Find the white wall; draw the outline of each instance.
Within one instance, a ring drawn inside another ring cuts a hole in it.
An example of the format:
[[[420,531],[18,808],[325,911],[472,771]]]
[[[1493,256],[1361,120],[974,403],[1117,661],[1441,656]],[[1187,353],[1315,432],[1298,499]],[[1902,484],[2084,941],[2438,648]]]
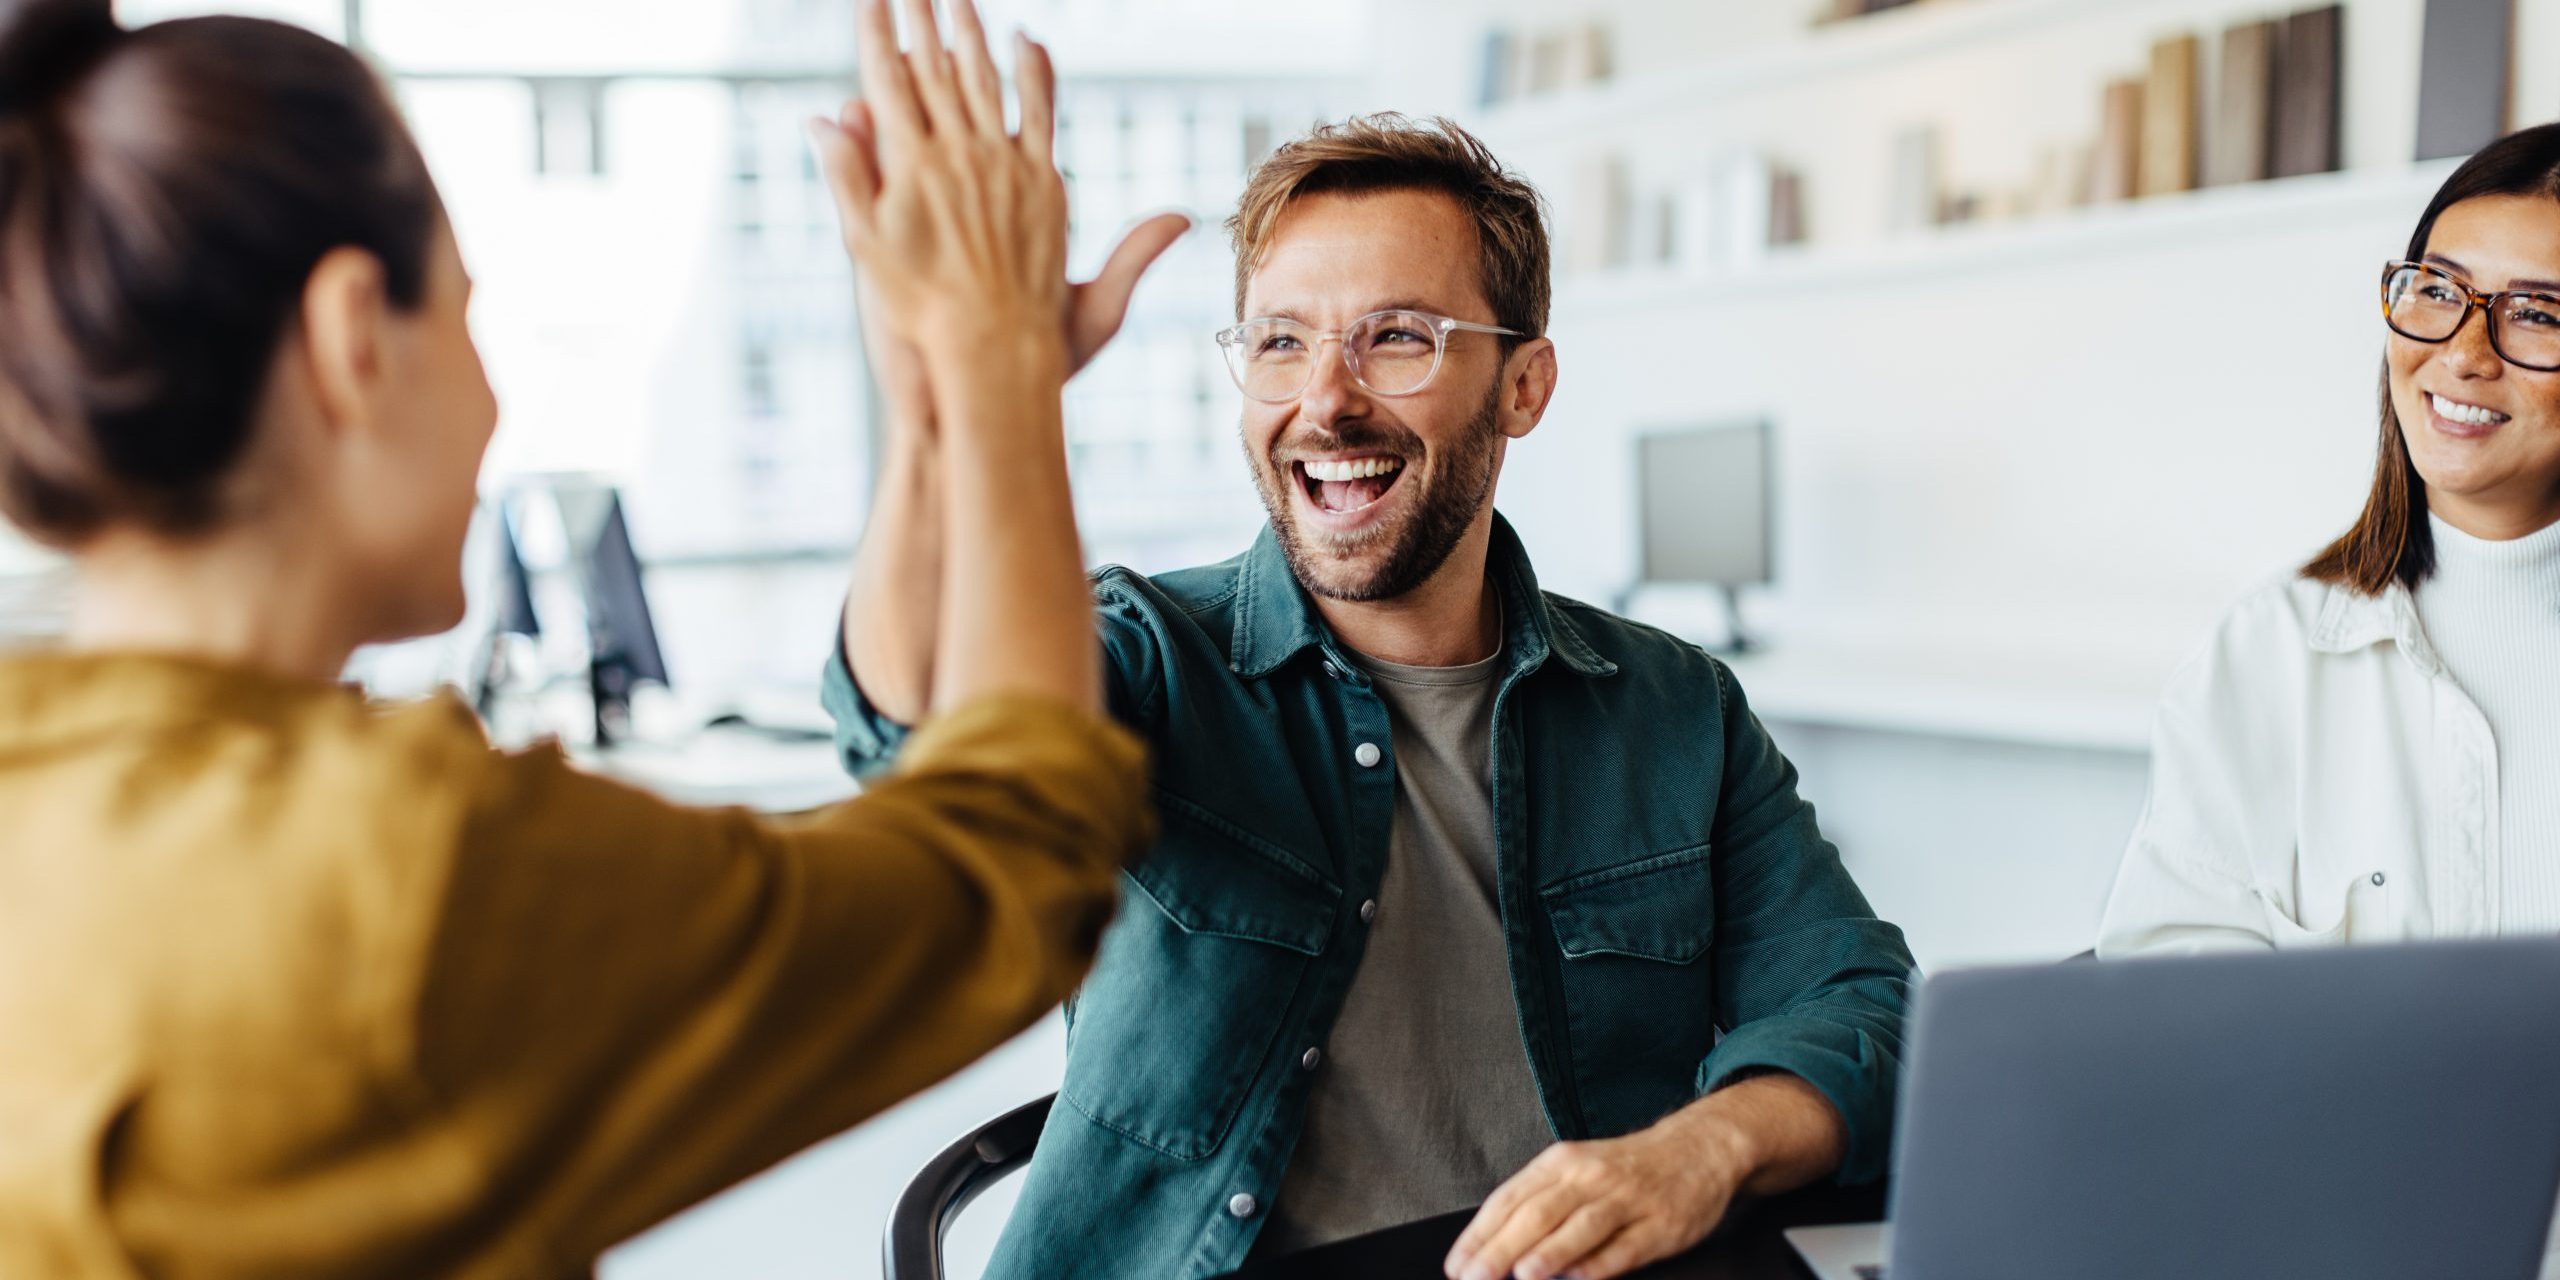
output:
[[[1640,267],[1560,278],[1553,324],[1563,378],[1547,423],[1514,451],[1500,498],[1554,588],[1605,602],[1635,576],[1631,435],[1647,428],[1766,416],[1779,430],[1778,584],[1750,602],[1755,625],[1781,647],[1926,671],[1933,661],[1977,684],[2004,665],[2084,668],[2094,691],[2151,688],[2240,592],[2298,562],[2352,519],[2371,465],[2381,334],[2372,299],[2380,262],[2395,255],[2447,164],[2413,168],[2421,0],[2350,0],[2345,40],[2344,173],[2066,213],[2046,221],[1899,233],[1888,229],[1893,137],[1914,124],[1939,127],[1948,182],[1959,189],[2023,183],[2044,150],[2094,136],[2103,81],[2142,73],[2150,41],[2185,29],[2204,33],[2208,68],[2220,27],[2300,6],[2247,0],[1947,0],[1808,36],[1805,5],[1624,0],[1586,7],[1444,1],[1428,8],[1450,35],[1384,44],[1393,107],[1457,115],[1549,194],[1571,239],[1592,155],[1616,152],[1641,195],[1693,188],[1721,155],[1756,151],[1804,171],[1814,244],[1738,268]],[[1804,772],[1806,790],[1881,912],[1904,923],[1924,964],[2062,955],[2085,947],[2146,778],[2139,750],[2072,748],[1791,715],[1784,698],[1762,712]],[[1483,30],[1577,21],[1587,15],[1617,24],[1618,84],[1485,110],[1475,105]],[[2560,53],[2527,45],[2516,100],[2524,120],[2560,111]],[[2524,0],[2522,34],[2560,32],[2560,4]]]

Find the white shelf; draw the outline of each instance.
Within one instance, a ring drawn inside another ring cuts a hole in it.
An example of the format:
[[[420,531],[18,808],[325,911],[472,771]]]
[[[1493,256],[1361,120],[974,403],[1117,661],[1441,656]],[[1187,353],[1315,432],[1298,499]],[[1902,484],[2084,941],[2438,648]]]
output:
[[[1643,126],[1669,108],[1711,104],[1824,79],[1847,77],[2099,16],[2119,18],[2153,7],[2170,8],[2187,0],[1934,0],[1816,28],[1794,40],[1750,47],[1699,63],[1598,84],[1524,96],[1495,106],[1482,117],[1486,135],[1501,139],[1498,148],[1544,139],[1582,140],[1596,130]]]
[[[1603,309],[1646,309],[1746,301],[1754,295],[1715,292],[1701,286],[1747,281],[1767,288],[1805,290],[1936,278],[1991,266],[2006,268],[2156,246],[2397,213],[2412,221],[2459,161],[2441,160],[2382,170],[2335,172],[2082,207],[2041,219],[1954,225],[1848,249],[1780,248],[1758,262],[1704,273],[1675,264],[1646,265],[1566,276],[1557,281],[1556,308],[1561,317]]]
[[[1897,648],[1814,647],[1779,643],[1769,649],[1727,658],[1754,713],[1767,721],[2121,753],[2147,752],[2152,711],[2168,668],[2151,664],[1981,652],[1928,652]]]

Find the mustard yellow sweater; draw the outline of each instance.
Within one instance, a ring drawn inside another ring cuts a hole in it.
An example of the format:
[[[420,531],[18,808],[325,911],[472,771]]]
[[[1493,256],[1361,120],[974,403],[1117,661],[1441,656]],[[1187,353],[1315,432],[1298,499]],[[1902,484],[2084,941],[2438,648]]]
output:
[[[611,1244],[950,1073],[1053,1007],[1083,975],[1116,896],[1116,869],[1149,839],[1142,747],[1104,720],[1035,699],[985,700],[924,727],[897,772],[847,804],[792,820],[677,807],[570,767],[554,748],[499,754],[454,700],[385,706],[346,689],[157,657],[38,655],[0,659],[0,1277],[559,1277],[586,1273]]]

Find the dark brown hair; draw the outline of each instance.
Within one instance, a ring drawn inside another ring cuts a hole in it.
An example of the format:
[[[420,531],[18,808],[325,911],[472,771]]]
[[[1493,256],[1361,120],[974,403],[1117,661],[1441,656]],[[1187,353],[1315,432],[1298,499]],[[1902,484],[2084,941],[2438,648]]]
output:
[[[2381,381],[2380,433],[2373,485],[2356,525],[2302,568],[2302,576],[2369,595],[2381,595],[2394,581],[2413,589],[2434,571],[2435,555],[2423,482],[2410,459],[2391,392],[2387,359]],[[2546,124],[2511,133],[2472,155],[2444,182],[2421,215],[2404,256],[2411,261],[2425,257],[2434,224],[2444,210],[2461,201],[2484,196],[2526,195],[2560,200],[2560,124]]]
[[[420,304],[441,209],[416,148],[376,76],[346,48],[290,25],[227,16],[177,20],[126,31],[115,23],[108,0],[0,0],[0,510],[37,539],[66,548],[125,521],[173,536],[199,532],[219,521],[224,478],[246,451],[276,352],[295,320],[311,270],[332,249],[362,248],[382,262],[390,302],[407,311]]]
[[[1236,251],[1235,304],[1240,320],[1248,279],[1268,249],[1273,232],[1289,202],[1300,195],[1416,190],[1443,193],[1458,202],[1474,225],[1479,243],[1480,283],[1498,324],[1531,337],[1544,335],[1551,297],[1549,246],[1542,200],[1535,188],[1503,165],[1480,140],[1446,117],[1419,124],[1398,113],[1378,113],[1320,126],[1307,136],[1280,147],[1255,170],[1227,227]],[[1505,338],[1506,352],[1523,339]]]

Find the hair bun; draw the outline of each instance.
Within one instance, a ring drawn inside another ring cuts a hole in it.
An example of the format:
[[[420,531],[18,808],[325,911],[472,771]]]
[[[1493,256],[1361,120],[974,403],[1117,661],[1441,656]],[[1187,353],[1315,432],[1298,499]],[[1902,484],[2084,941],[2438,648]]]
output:
[[[0,0],[0,116],[34,109],[94,63],[123,33],[113,14],[112,0]]]

